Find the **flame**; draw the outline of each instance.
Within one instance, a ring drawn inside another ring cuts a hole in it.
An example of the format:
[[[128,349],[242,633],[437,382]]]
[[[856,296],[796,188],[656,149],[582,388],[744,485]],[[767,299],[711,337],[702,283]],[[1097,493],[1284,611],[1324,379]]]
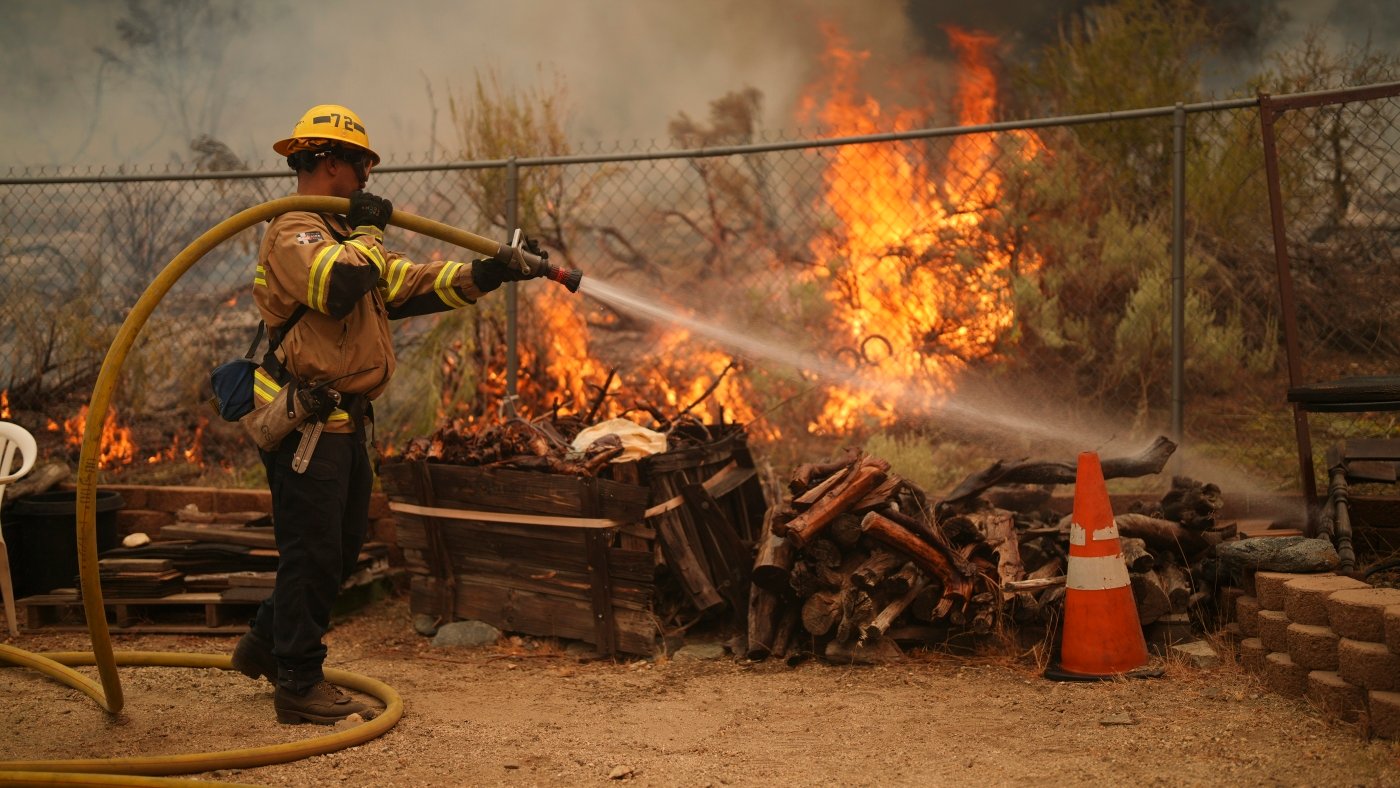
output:
[[[826,191],[821,204],[839,218],[838,228],[815,239],[809,247],[820,264],[811,276],[822,278],[844,344],[839,356],[853,365],[861,379],[879,381],[880,387],[834,386],[812,429],[847,430],[871,418],[885,425],[895,420],[899,408],[889,390],[936,402],[953,389],[957,374],[973,361],[993,356],[1015,321],[1005,276],[1011,262],[1009,253],[981,227],[988,213],[996,210],[1002,180],[994,164],[1003,145],[994,134],[958,135],[940,166],[917,144],[836,147],[824,176]],[[852,52],[835,28],[827,27],[829,75],[810,92],[803,103],[836,137],[912,128],[918,116],[911,110],[890,111],[857,88],[860,68],[868,53]],[[987,35],[949,28],[947,32],[960,64],[955,104],[961,126],[988,123],[994,118],[997,82],[988,57],[997,39]],[[1033,133],[1017,134],[1022,157],[1035,156],[1042,148]],[[1020,259],[1021,269],[1034,268],[1038,261]],[[819,105],[813,94],[829,96]]]
[[[12,418],[7,388],[0,391],[0,419],[7,419]]]
[[[1033,133],[961,135],[938,147],[928,141],[828,148],[820,213],[835,221],[808,245],[816,265],[806,267],[830,300],[832,324],[823,327],[836,356],[851,362],[858,377],[884,386],[832,385],[810,429],[845,430],[870,422],[891,423],[899,409],[887,391],[902,390],[924,401],[936,401],[953,390],[958,374],[973,362],[995,356],[1015,323],[1007,273],[1013,261],[1006,242],[983,225],[996,215],[1003,183],[998,157],[1036,157],[1043,149]],[[587,302],[555,288],[543,288],[522,313],[517,388],[522,413],[593,414],[597,420],[644,411],[668,420],[694,405],[692,416],[747,424],[753,437],[776,439],[781,435],[755,408],[751,384],[731,356],[676,327],[658,327],[643,351],[633,349],[618,363],[601,358],[591,341]],[[871,55],[850,48],[834,28],[827,26],[826,75],[802,97],[802,111],[834,137],[907,130],[926,124],[927,110],[883,104],[861,89],[860,73]],[[961,65],[953,108],[961,125],[983,124],[995,119],[997,85],[990,56],[997,40],[985,34],[947,29]],[[504,348],[487,340],[479,351],[478,402],[499,402],[506,392]],[[448,394],[440,405],[440,419],[468,425],[476,418]],[[443,359],[445,380],[461,374],[461,354],[453,350]],[[1034,270],[1040,262],[1021,249],[1014,263],[1023,271]]]
[[[146,464],[156,464],[168,461],[179,461],[204,467],[203,436],[209,420],[201,415],[191,435],[182,430],[175,433],[170,446],[157,452],[146,459]]]
[[[131,428],[118,424],[117,408],[109,408],[103,423],[99,441],[98,467],[103,470],[131,464],[135,456],[137,446],[132,442]],[[82,405],[76,415],[65,420],[60,424],[50,418],[46,429],[50,431],[63,433],[65,445],[75,452],[80,451],[88,415],[88,405]]]
[[[98,468],[105,470],[112,470],[134,464],[138,455],[138,447],[132,437],[132,429],[120,423],[117,407],[111,407],[104,419],[99,442]],[[209,421],[201,415],[192,431],[181,429],[174,434],[171,445],[145,458],[145,464],[153,465],[169,461],[177,461],[205,467],[203,437]],[[75,415],[60,422],[51,418],[47,420],[46,431],[63,434],[64,444],[75,457],[80,452],[89,411],[88,406],[83,404]]]
[[[552,288],[531,300],[537,316],[535,334],[524,338],[520,345],[521,378],[516,386],[522,401],[563,413],[585,415],[599,405],[593,419],[601,420],[635,410],[652,411],[661,418],[674,419],[685,409],[703,421],[754,424],[758,413],[748,404],[751,397],[742,376],[735,373],[730,355],[696,342],[685,328],[665,328],[652,342],[650,351],[640,358],[628,359],[628,369],[614,369],[596,355],[590,345],[590,327],[582,310],[586,303],[558,288]],[[483,388],[504,392],[504,382],[499,373],[489,373]],[[758,425],[756,434],[778,436],[773,427]],[[605,397],[602,388],[605,384],[609,387]]]

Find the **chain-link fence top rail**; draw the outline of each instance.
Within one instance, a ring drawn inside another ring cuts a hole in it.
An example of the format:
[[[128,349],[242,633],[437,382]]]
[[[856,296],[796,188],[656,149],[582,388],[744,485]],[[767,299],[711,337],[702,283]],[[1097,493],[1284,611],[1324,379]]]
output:
[[[1097,115],[722,148],[514,160],[522,226],[544,238],[555,258],[605,282],[746,339],[742,352],[693,326],[661,325],[537,282],[521,287],[521,394],[540,405],[607,415],[642,409],[673,416],[699,398],[696,415],[754,423],[769,438],[848,434],[921,415],[951,391],[1010,392],[1015,417],[1050,401],[1164,424],[1171,377],[1172,106]],[[0,179],[6,285],[0,379],[14,407],[39,410],[53,397],[88,387],[123,310],[185,242],[240,209],[291,190],[289,172]],[[1278,320],[1253,99],[1187,105],[1187,385],[1195,396],[1275,376]],[[201,401],[207,368],[244,347],[257,316],[247,293],[258,236],[252,232],[202,261],[156,313],[142,358],[123,389],[132,413],[173,412]],[[435,419],[484,406],[458,391],[443,396],[471,365],[474,390],[499,395],[504,337],[498,297],[484,299],[464,334],[443,343],[432,320],[404,327],[403,354],[422,344],[430,353],[402,369],[378,418],[390,430],[411,422],[422,432],[422,399],[429,399]],[[371,187],[404,210],[504,239],[507,161],[378,168]],[[938,426],[1001,430],[1014,452],[1040,422],[964,407],[941,413]],[[390,244],[419,259],[463,254],[398,230]],[[1397,151],[1358,144],[1348,155],[1369,156],[1367,173],[1396,167]]]

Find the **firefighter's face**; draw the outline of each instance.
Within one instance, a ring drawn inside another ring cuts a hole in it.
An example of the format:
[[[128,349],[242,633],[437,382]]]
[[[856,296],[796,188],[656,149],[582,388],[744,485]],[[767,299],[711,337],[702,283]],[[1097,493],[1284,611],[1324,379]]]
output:
[[[368,176],[371,166],[367,159],[351,163],[333,156],[328,158],[329,173],[332,177],[332,187],[336,193],[332,196],[347,197],[355,191],[364,189],[368,181]]]

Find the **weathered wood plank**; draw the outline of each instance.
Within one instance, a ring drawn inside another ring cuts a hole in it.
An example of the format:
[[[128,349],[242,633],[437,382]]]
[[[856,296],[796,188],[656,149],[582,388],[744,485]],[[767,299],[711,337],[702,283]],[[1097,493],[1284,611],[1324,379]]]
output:
[[[750,571],[752,567],[752,555],[744,545],[719,504],[702,484],[685,484],[680,491],[688,505],[688,510],[696,520],[696,529],[710,568],[710,576],[719,591],[729,602],[739,622],[747,615]]]
[[[460,577],[456,585],[458,597],[456,604],[459,616],[485,621],[503,630],[539,636],[568,638],[596,644],[591,603],[481,583],[472,578]],[[614,615],[618,651],[632,654],[650,654],[654,652],[658,633],[652,614],[615,607]],[[432,601],[438,594],[435,579],[414,577],[411,583],[410,605],[413,612],[441,616],[441,611],[434,608]]]
[[[603,654],[617,655],[617,648],[614,609],[611,599],[613,592],[609,573],[607,539],[610,533],[593,531],[586,534],[588,564],[590,572],[590,599],[596,635],[594,642]]]

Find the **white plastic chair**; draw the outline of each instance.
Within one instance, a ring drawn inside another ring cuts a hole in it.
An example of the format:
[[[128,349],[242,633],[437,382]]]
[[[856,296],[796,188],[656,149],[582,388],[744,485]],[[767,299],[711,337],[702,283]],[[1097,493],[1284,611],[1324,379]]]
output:
[[[37,456],[37,446],[34,437],[24,428],[10,422],[0,422],[0,503],[3,503],[3,495],[6,486],[28,474],[33,467]],[[0,530],[0,587],[11,636],[18,636],[17,618],[11,574],[7,549],[3,537],[3,530]],[[14,457],[17,451],[23,457],[18,470],[12,471]]]

